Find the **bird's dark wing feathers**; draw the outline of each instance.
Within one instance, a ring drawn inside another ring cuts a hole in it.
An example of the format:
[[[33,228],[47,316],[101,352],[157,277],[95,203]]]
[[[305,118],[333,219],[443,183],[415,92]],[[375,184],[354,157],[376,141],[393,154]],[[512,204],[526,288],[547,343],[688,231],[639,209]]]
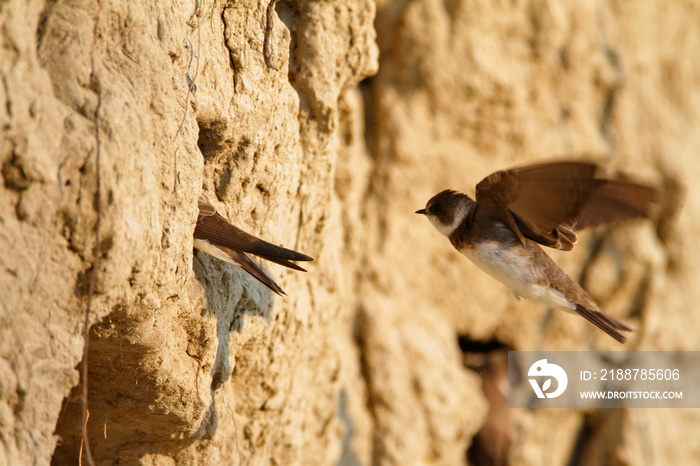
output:
[[[658,196],[658,191],[652,188],[628,182],[600,179],[595,176],[599,169],[594,163],[579,161],[565,161],[540,164],[496,172],[482,180],[476,187],[476,203],[490,201],[505,206],[512,214],[518,229],[522,235],[545,246],[571,251],[577,239],[574,231],[618,220],[649,216],[651,209]],[[505,218],[506,223],[512,223]]]
[[[575,228],[579,230],[621,220],[646,217],[650,217],[654,208],[660,200],[661,194],[657,189],[650,187],[626,181],[612,180],[598,180],[595,188],[577,216]]]
[[[238,263],[240,268],[256,279],[278,295],[282,296],[286,294],[273,279],[268,276],[261,268],[244,253],[240,252],[224,247],[219,247],[222,251],[230,256],[234,262]]]
[[[194,234],[194,238],[205,239],[215,245],[230,248],[234,250],[253,254],[276,263],[298,270],[305,270],[287,261],[313,261],[311,257],[267,242],[248,233],[232,225],[213,209],[208,202],[200,200],[199,204],[200,212]]]

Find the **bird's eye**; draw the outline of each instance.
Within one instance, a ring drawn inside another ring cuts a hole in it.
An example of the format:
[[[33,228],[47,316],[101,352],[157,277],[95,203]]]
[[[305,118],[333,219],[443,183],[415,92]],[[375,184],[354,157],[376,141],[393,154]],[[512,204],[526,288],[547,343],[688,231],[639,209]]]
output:
[[[441,211],[441,205],[439,204],[434,204],[430,206],[425,210],[431,215],[439,215]]]

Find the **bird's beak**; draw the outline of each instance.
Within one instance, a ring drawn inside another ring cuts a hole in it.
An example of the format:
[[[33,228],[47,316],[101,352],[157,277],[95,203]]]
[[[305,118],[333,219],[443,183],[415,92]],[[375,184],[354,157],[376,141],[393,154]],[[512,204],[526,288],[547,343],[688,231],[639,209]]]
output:
[[[421,209],[415,212],[417,214],[425,215],[427,214],[425,209]]]

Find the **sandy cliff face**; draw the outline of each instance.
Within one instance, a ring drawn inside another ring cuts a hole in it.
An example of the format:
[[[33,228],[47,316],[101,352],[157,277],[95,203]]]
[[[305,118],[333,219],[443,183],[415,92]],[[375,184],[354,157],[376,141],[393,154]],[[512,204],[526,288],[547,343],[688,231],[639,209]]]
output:
[[[179,2],[155,5],[81,1],[5,2],[0,7],[0,429],[0,464],[76,464],[81,446],[79,369],[84,343],[82,325],[90,301],[88,434],[97,464],[464,464],[476,433],[486,424],[468,457],[479,465],[498,439],[499,456],[515,464],[597,464],[601,462],[690,464],[700,459],[684,440],[700,419],[694,412],[649,410],[601,412],[488,411],[501,348],[582,350],[619,348],[581,319],[520,301],[465,260],[424,220],[412,214],[434,193],[449,186],[472,194],[475,183],[495,169],[550,157],[593,152],[610,173],[624,173],[667,189],[667,210],[654,220],[585,234],[574,253],[552,255],[588,289],[606,311],[637,328],[628,349],[698,349],[696,338],[700,250],[693,234],[700,226],[700,198],[691,186],[700,173],[700,32],[694,3],[589,2],[578,6],[554,2],[379,2],[342,0],[282,2],[275,6],[265,61],[266,2]],[[191,249],[198,196],[205,196],[228,218],[251,233],[317,258],[304,274],[264,265],[288,295],[281,299],[239,270]],[[494,363],[480,372],[465,367],[465,360]],[[506,442],[497,434],[506,415]]]

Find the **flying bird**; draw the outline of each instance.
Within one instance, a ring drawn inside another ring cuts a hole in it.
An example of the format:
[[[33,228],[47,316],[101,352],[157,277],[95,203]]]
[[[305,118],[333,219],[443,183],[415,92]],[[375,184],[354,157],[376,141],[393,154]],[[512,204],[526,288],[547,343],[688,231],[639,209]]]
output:
[[[198,202],[199,212],[194,233],[194,247],[202,251],[234,266],[248,273],[278,295],[285,295],[284,291],[256,264],[245,254],[248,253],[295,270],[307,271],[291,261],[313,261],[311,257],[267,242],[243,231],[224,219],[208,201],[200,198]]]
[[[495,172],[477,184],[475,200],[464,194],[451,190],[442,191],[428,201],[426,207],[415,212],[426,216],[438,231],[448,237],[452,245],[484,271],[507,286],[516,296],[538,301],[553,307],[577,313],[621,343],[627,339],[621,332],[633,331],[625,325],[602,312],[596,302],[543,251],[540,245],[567,251],[572,250],[577,240],[576,231],[618,220],[649,217],[661,193],[656,189],[631,182],[598,178],[599,169],[596,164],[583,161],[563,161],[539,164]]]

